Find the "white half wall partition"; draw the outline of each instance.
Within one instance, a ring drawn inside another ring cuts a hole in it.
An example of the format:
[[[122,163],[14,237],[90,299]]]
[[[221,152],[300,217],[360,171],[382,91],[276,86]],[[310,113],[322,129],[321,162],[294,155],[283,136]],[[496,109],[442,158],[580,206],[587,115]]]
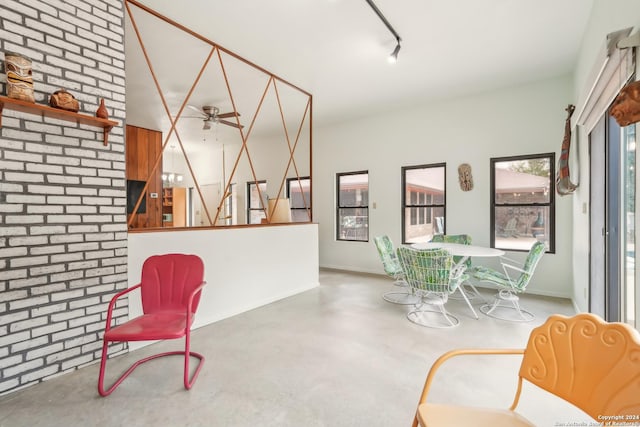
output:
[[[194,326],[200,327],[311,289],[319,285],[318,246],[318,224],[305,223],[279,226],[248,227],[224,229],[204,229],[135,233],[128,233],[128,266],[129,288],[139,283],[143,261],[151,255],[169,253],[186,253],[199,255],[204,260],[206,285],[203,291]],[[129,298],[129,317],[133,318],[142,314],[139,291],[134,291]],[[148,343],[131,342],[131,351]]]

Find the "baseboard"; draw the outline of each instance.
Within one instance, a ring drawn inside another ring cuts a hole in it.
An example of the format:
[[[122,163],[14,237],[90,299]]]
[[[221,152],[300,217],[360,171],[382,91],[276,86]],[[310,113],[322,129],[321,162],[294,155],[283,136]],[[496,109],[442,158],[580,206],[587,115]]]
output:
[[[366,269],[362,269],[354,268],[350,266],[328,265],[320,265],[320,269],[341,271],[355,273],[360,273],[371,274],[380,276],[385,274],[377,270],[375,271]]]
[[[298,294],[315,288],[319,286],[319,282],[308,284],[270,297],[255,301],[245,305],[237,307],[231,310],[219,313],[215,316],[206,317],[198,319],[194,324],[193,329],[208,325],[225,319],[269,304]]]
[[[347,266],[327,265],[323,265],[319,267],[322,269],[340,271],[354,273],[359,273],[380,276],[384,276],[384,274],[377,271],[373,271],[364,269],[360,269]],[[575,307],[575,304],[571,296],[561,293],[550,291],[531,289],[527,289],[526,294],[566,299],[570,299]],[[487,284],[474,282],[474,287],[491,290],[496,288]]]

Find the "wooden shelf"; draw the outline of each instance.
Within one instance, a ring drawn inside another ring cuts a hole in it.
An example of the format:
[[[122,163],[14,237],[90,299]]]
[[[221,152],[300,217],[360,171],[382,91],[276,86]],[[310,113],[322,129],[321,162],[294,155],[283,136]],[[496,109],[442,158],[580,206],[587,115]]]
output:
[[[3,109],[7,109],[54,118],[67,121],[99,127],[103,128],[104,142],[105,147],[108,143],[108,134],[113,127],[118,125],[118,122],[110,120],[64,110],[53,108],[48,106],[11,98],[4,96],[0,96],[0,128],[2,125],[1,121]]]

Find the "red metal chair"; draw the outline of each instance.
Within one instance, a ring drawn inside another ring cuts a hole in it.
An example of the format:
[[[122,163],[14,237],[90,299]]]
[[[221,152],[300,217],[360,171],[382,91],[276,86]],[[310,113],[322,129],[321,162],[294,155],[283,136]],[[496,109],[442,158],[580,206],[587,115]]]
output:
[[[141,282],[134,286],[118,293],[112,299],[108,307],[98,385],[99,395],[104,396],[110,395],[136,367],[143,363],[160,357],[174,355],[184,355],[184,388],[191,389],[202,367],[205,358],[200,354],[190,351],[190,331],[200,299],[202,289],[205,284],[204,277],[204,266],[202,261],[197,255],[175,254],[150,256],[143,264]],[[132,365],[105,391],[104,387],[104,377],[107,359],[108,343],[119,342],[176,339],[185,337],[185,351],[172,351],[153,355],[137,361]],[[122,296],[140,287],[143,311],[144,314],[117,326],[111,326],[113,311],[117,300]],[[199,360],[198,365],[189,380],[189,360],[191,355]]]

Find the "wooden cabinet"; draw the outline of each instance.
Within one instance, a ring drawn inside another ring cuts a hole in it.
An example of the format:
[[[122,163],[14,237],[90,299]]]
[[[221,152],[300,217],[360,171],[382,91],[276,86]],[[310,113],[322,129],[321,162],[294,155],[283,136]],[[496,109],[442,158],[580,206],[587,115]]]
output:
[[[130,228],[138,228],[161,227],[163,210],[162,201],[160,197],[162,190],[162,132],[126,125],[126,180],[135,180],[147,183],[147,189],[144,195],[146,208],[144,213],[138,213],[133,216],[129,214],[127,219]]]
[[[163,188],[162,207],[162,214],[163,220],[162,225],[165,227],[186,227],[186,188],[179,187]]]

